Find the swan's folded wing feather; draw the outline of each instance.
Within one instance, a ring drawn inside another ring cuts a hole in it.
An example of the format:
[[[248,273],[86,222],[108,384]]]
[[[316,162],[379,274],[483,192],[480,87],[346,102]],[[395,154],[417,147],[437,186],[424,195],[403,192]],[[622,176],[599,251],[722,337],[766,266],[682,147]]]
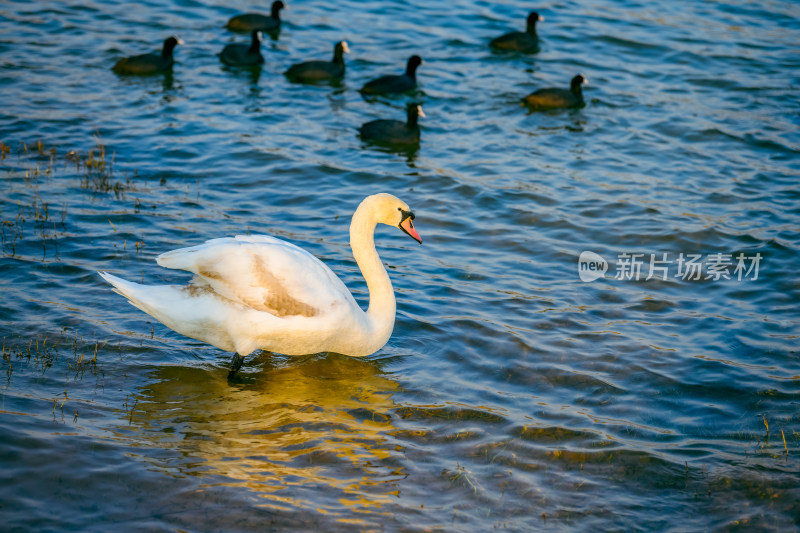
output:
[[[302,316],[311,317],[326,313],[341,305],[356,305],[349,291],[335,274],[324,264],[308,252],[292,244],[272,237],[259,235],[209,240],[202,245],[176,250],[160,255],[157,259],[158,264],[165,267],[190,271],[207,283],[219,295],[261,311],[265,311],[279,317]]]

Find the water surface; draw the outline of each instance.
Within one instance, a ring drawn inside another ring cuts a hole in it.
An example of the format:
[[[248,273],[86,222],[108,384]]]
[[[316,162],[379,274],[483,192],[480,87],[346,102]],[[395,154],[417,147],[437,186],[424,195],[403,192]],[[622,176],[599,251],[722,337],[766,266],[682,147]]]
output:
[[[0,108],[2,257],[0,443],[0,512],[9,530],[107,531],[111,527],[155,530],[484,531],[493,530],[790,530],[800,522],[800,363],[798,359],[800,237],[798,55],[800,25],[793,2],[648,4],[631,1],[541,4],[541,51],[532,56],[494,54],[485,46],[492,37],[523,26],[528,7],[505,2],[292,2],[278,39],[264,41],[265,66],[257,71],[224,68],[216,55],[227,42],[247,40],[221,28],[229,16],[259,6],[246,2],[5,2],[0,8]],[[364,360],[331,353],[296,357],[259,353],[248,359],[237,382],[226,380],[229,354],[181,336],[125,303],[95,273],[102,269],[136,281],[185,283],[189,276],[157,267],[157,254],[212,238],[250,232],[276,235],[304,247],[331,265],[365,307],[368,293],[347,246],[349,217],[364,195],[385,191],[399,195],[415,209],[422,247],[395,229],[380,227],[375,238],[396,290],[399,314],[389,345]],[[395,151],[362,144],[356,128],[370,119],[403,117],[408,95],[365,102],[356,89],[378,74],[400,72],[413,52],[421,55],[422,142],[416,150]],[[346,80],[337,87],[292,85],[281,75],[292,62],[329,57],[334,41],[350,42]],[[122,56],[154,50],[172,33],[183,38],[172,75],[120,78],[109,69]],[[528,114],[518,99],[539,87],[566,85],[578,71],[589,77],[584,109]],[[581,282],[577,258],[589,250],[608,261],[606,278]],[[679,256],[699,255],[705,269],[697,280],[679,276]],[[707,273],[714,254],[729,254],[728,279]],[[626,254],[644,254],[641,276],[624,276]],[[737,255],[751,262],[760,253],[759,271],[734,275]],[[666,261],[666,276],[648,276],[651,254]]]

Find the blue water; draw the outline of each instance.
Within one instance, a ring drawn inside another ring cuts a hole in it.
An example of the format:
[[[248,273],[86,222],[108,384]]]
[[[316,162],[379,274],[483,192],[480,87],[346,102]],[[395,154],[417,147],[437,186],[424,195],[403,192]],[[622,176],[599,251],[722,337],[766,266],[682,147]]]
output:
[[[216,55],[226,43],[248,40],[221,27],[234,13],[266,7],[248,2],[52,2],[0,4],[0,180],[2,362],[0,366],[0,516],[5,530],[69,531],[148,530],[488,531],[573,530],[792,530],[800,524],[800,309],[800,132],[800,22],[794,2],[564,2],[534,6],[543,16],[540,52],[531,56],[492,54],[487,41],[503,32],[522,29],[529,5],[477,2],[291,2],[279,38],[264,42],[265,65],[258,71],[224,68]],[[379,228],[375,238],[398,295],[397,323],[389,345],[364,360],[331,353],[294,357],[259,352],[247,360],[237,381],[227,381],[229,354],[176,334],[124,302],[95,273],[103,269],[134,281],[186,283],[188,275],[159,268],[153,259],[162,252],[237,233],[264,233],[291,240],[326,261],[365,306],[368,293],[347,246],[349,217],[364,195],[391,191],[413,207],[422,247],[393,228]],[[404,151],[364,145],[356,135],[359,124],[379,118],[402,119],[408,99],[420,100],[426,113],[419,148]],[[334,41],[350,42],[346,80],[336,87],[292,85],[281,75],[292,62],[329,57]],[[172,33],[182,37],[172,75],[121,78],[109,70],[119,57],[154,50]],[[419,94],[365,101],[356,90],[375,75],[400,72],[413,52],[423,56]],[[584,109],[529,113],[519,98],[543,86],[565,87],[578,71],[588,76]],[[587,250],[606,260],[605,278],[581,282],[578,257]],[[680,254],[703,265],[700,280],[679,272]],[[708,274],[715,254],[721,257],[728,279]],[[643,254],[639,278],[627,270],[629,254]],[[647,279],[652,253],[665,269]]]

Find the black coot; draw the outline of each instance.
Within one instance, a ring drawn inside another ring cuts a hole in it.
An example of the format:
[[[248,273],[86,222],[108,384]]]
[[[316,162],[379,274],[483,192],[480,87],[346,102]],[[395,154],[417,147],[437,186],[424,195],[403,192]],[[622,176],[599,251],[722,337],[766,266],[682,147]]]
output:
[[[407,122],[395,120],[377,120],[368,122],[362,125],[359,129],[362,140],[395,145],[406,145],[419,143],[420,137],[420,129],[418,125],[418,117],[425,117],[420,104],[416,103],[409,103],[407,106]]]
[[[366,83],[361,89],[362,94],[372,95],[398,93],[408,92],[416,87],[416,71],[419,65],[423,63],[422,59],[417,55],[413,55],[408,60],[406,70],[404,74],[396,75],[388,75],[377,78]]]
[[[280,14],[280,10],[285,8],[285,4],[280,0],[273,1],[271,9],[271,16],[255,13],[246,13],[232,17],[226,24],[226,28],[232,31],[245,33],[259,30],[270,33],[274,33],[279,31],[281,23]]]
[[[523,100],[524,104],[535,110],[541,110],[563,108],[579,107],[585,105],[582,92],[582,85],[589,82],[581,73],[572,78],[569,90],[558,88],[547,88],[538,90],[526,96]]]
[[[344,76],[345,72],[344,53],[349,53],[349,47],[345,41],[341,41],[336,44],[334,48],[334,52],[332,61],[325,61],[319,60],[309,61],[293,65],[284,73],[292,82],[306,83],[327,82],[339,80]]]
[[[532,53],[538,51],[539,45],[539,41],[536,29],[536,23],[545,19],[535,12],[531,12],[527,18],[527,26],[525,32],[513,32],[505,34],[490,41],[490,46],[495,49],[509,51],[517,51],[525,53]]]
[[[113,71],[119,74],[131,74],[142,75],[162,73],[171,70],[174,62],[173,57],[173,50],[176,45],[184,43],[175,36],[165,39],[161,54],[155,53],[142,54],[121,59],[112,67]]]
[[[253,30],[251,44],[229,44],[224,47],[220,55],[221,61],[230,66],[252,66],[259,65],[265,61],[260,51],[261,37],[261,30]]]

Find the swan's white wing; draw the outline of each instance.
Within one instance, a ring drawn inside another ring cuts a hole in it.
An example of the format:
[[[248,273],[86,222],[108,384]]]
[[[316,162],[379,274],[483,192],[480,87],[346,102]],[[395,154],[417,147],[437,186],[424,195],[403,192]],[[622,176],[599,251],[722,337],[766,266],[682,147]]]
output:
[[[301,316],[310,317],[324,314],[341,305],[357,306],[350,292],[336,275],[324,264],[308,252],[286,241],[263,235],[253,235],[210,240],[201,245],[164,253],[157,258],[158,264],[168,268],[187,270],[193,273],[220,295],[260,311],[265,311],[279,317]]]

